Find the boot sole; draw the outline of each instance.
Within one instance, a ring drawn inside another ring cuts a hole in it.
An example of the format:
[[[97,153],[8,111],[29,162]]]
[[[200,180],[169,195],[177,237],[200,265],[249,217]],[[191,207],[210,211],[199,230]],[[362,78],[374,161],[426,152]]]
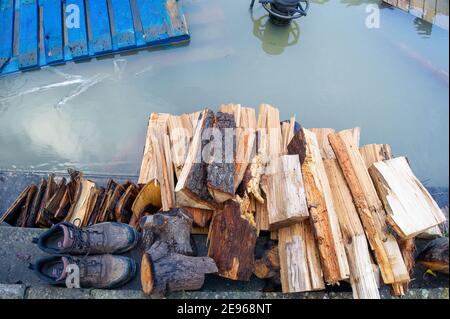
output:
[[[129,258],[131,262],[131,266],[132,268],[129,275],[127,276],[122,280],[117,282],[110,286],[109,287],[101,288],[99,289],[113,289],[118,288],[124,285],[130,281],[136,276],[137,270],[137,264],[133,259]]]

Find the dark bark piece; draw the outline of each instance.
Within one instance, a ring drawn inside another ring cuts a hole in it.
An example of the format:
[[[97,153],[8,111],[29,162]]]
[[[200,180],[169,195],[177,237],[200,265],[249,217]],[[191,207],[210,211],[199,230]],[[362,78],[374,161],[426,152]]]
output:
[[[186,160],[180,175],[175,189],[177,206],[186,206],[206,209],[210,209],[214,208],[213,198],[209,192],[207,186],[207,172],[208,164],[202,155],[209,154],[209,146],[211,129],[214,123],[214,113],[208,109],[202,111],[195,129]]]
[[[434,271],[441,272],[448,275],[449,273],[449,237],[442,237],[434,240],[427,244],[425,248],[420,252],[416,259],[418,263]]]
[[[210,163],[207,168],[207,184],[209,192],[216,202],[222,203],[229,199],[233,198],[234,194],[234,183],[235,165],[234,161],[236,152],[236,144],[234,134],[230,134],[229,130],[233,130],[235,133],[236,125],[233,114],[218,112],[215,118],[214,127],[220,135],[220,140],[216,141],[214,134],[211,138],[210,151]],[[230,135],[231,140],[227,139],[227,135]]]
[[[26,200],[21,210],[21,214],[15,226],[22,227],[26,227],[26,222],[30,213],[31,208],[33,199],[36,192],[37,192],[38,188],[35,184],[31,184],[29,190],[27,194]]]
[[[99,217],[100,210],[100,206],[102,202],[105,195],[105,189],[102,187],[101,186],[98,190],[97,198],[92,212],[89,218],[88,222],[88,226],[96,224]]]
[[[306,140],[303,129],[300,129],[295,135],[290,142],[287,147],[288,151],[288,154],[293,155],[291,154],[299,155],[299,159],[302,166],[307,155],[306,154],[307,149],[306,146]]]
[[[186,255],[193,255],[194,251],[191,242],[190,233],[193,220],[182,208],[175,208],[168,212],[160,213],[143,217],[140,222],[140,228],[152,232],[153,240],[156,241],[162,241],[168,244],[171,251]]]
[[[27,218],[25,226],[28,228],[34,228],[36,224],[36,220],[39,213],[40,208],[42,199],[43,199],[46,190],[47,184],[47,180],[46,182],[45,178],[41,178],[39,183],[38,188],[33,200],[30,210],[29,216],[27,216]]]
[[[204,284],[205,274],[216,273],[217,268],[213,260],[207,257],[193,257],[171,252],[168,244],[164,242],[158,241],[143,255],[141,265],[141,283],[145,294],[155,297],[162,297],[168,293],[177,291],[196,290],[200,289]]]
[[[215,215],[210,226],[209,247],[208,255],[215,261],[219,270],[219,275],[230,279],[248,281],[253,273],[255,264],[254,255],[257,233],[255,225],[245,218],[245,215],[241,215],[241,211],[240,204],[233,200],[229,200],[224,203],[224,209]]]
[[[258,278],[263,279],[274,278],[278,277],[279,281],[280,273],[280,263],[278,250],[278,246],[275,244],[265,251],[262,257],[255,262],[255,269],[254,273]]]
[[[70,201],[69,188],[67,185],[63,185],[58,191],[52,198],[46,208],[49,215],[53,216],[54,223],[60,222],[66,218],[69,212],[70,208]]]
[[[102,210],[101,215],[101,222],[114,221],[115,219],[115,208],[120,198],[123,194],[125,190],[122,185],[118,185],[113,189],[109,190],[106,202]]]
[[[137,186],[131,183],[129,184],[124,193],[119,200],[115,208],[115,217],[116,221],[123,223],[127,223],[128,224],[131,218],[132,214],[132,206],[139,192],[139,190]]]
[[[39,211],[36,220],[36,226],[44,228],[50,227],[53,223],[53,215],[51,216],[46,212],[45,208],[50,200],[59,188],[60,185],[57,185],[54,180],[54,174],[50,174],[48,178],[47,185],[44,195],[41,201]],[[64,186],[66,182],[65,178],[61,178]]]
[[[2,216],[0,219],[0,224],[4,222],[8,223],[9,225],[13,225],[17,224],[18,218],[20,217],[22,210],[22,208],[26,201],[27,197],[28,194],[31,188],[31,185],[28,185],[21,193],[16,199],[13,203]]]

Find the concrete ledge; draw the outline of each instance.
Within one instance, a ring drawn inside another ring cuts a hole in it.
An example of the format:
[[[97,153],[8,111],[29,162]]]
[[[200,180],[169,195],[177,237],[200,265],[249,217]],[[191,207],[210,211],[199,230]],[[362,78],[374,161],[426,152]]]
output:
[[[6,285],[0,284],[0,299],[99,299],[152,299],[137,290],[111,290],[89,289],[72,289],[44,286],[35,286],[27,288],[23,285]],[[332,292],[328,293],[322,292],[315,292],[288,294],[276,293],[250,292],[216,292],[195,291],[191,292],[182,292],[170,294],[167,299],[183,299],[187,300],[192,299],[306,299],[352,299],[352,294],[348,292]],[[382,299],[449,299],[449,288],[434,288],[432,289],[412,289],[403,298],[396,298],[391,296],[388,291],[381,291]]]
[[[25,295],[25,291],[26,289],[25,285],[19,284],[0,284],[0,299],[24,299]]]

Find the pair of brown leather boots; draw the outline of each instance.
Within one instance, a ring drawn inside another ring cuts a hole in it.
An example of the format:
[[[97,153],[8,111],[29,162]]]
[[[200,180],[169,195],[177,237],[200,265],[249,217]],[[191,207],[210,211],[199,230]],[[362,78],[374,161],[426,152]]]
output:
[[[139,238],[138,232],[129,225],[111,222],[102,223],[87,227],[81,228],[69,223],[64,222],[55,225],[35,240],[41,250],[52,255],[38,260],[33,267],[37,275],[44,281],[53,285],[64,285],[74,287],[88,288],[111,289],[125,284],[135,276],[137,267],[136,262],[130,258],[118,255],[130,250],[136,246]]]

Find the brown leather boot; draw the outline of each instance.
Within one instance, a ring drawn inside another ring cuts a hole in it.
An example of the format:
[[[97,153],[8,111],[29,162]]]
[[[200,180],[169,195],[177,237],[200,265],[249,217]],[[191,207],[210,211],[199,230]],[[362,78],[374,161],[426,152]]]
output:
[[[52,228],[41,234],[37,241],[38,246],[44,251],[51,254],[62,254],[78,255],[87,254],[92,255],[99,254],[119,254],[132,249],[138,242],[139,236],[136,230],[129,225],[112,222],[102,223],[82,228],[77,227],[69,223],[64,222],[54,225]]]
[[[67,273],[69,264],[78,266],[79,272],[79,283],[81,288],[88,288],[109,289],[116,288],[126,283],[135,276],[137,267],[135,261],[127,257],[104,254],[106,255],[89,256],[85,257],[61,256],[52,256],[43,258],[37,261],[33,267],[36,274],[44,281],[50,284],[62,286],[66,284]]]

